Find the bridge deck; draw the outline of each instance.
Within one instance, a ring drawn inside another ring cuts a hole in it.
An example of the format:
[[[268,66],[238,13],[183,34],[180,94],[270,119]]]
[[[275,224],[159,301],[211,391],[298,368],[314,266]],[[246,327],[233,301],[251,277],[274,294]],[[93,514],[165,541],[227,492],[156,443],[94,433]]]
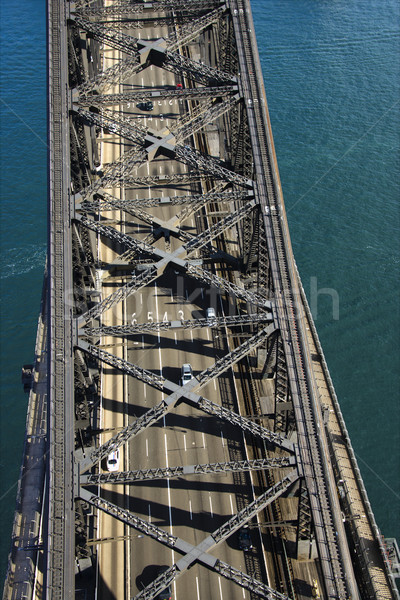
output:
[[[290,242],[249,3],[245,0],[189,2],[174,0],[149,3],[49,2],[50,90],[50,137],[49,348],[46,499],[42,506],[43,551],[34,550],[27,597],[67,598],[75,593],[103,598],[154,598],[170,584],[175,595],[211,598],[392,598],[396,595],[377,531],[294,262]],[[11,555],[7,592],[10,597],[23,597],[22,587],[15,585],[17,560]],[[21,499],[31,499],[27,478],[21,478]],[[180,368],[190,362],[193,378],[184,379]],[[31,537],[16,520],[15,535]],[[112,451],[119,464],[115,473],[109,463]]]

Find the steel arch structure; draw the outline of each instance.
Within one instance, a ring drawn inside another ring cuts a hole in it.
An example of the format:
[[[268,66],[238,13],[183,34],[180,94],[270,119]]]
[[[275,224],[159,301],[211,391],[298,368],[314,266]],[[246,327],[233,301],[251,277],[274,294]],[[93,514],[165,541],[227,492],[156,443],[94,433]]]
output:
[[[89,598],[105,574],[102,560],[112,560],[112,551],[101,548],[100,532],[111,522],[120,522],[129,541],[124,576],[130,579],[140,558],[131,533],[180,554],[167,569],[125,584],[123,597],[153,598],[176,581],[183,582],[194,565],[226,581],[231,595],[246,589],[250,598],[303,598],[298,582],[306,549],[309,568],[308,590],[327,598],[396,597],[378,543],[372,565],[361,542],[365,535],[361,524],[343,525],[342,514],[351,504],[338,487],[343,470],[337,439],[345,447],[365,505],[367,501],[339,409],[340,435],[328,421],[320,390],[324,384],[335,412],[339,408],[292,255],[249,2],[245,0],[159,0],[139,2],[124,0],[48,0],[49,108],[48,392],[46,472],[43,520],[43,597],[62,600],[84,591]],[[183,525],[187,538],[134,507],[144,487],[173,482],[201,497],[215,486],[219,497],[228,497],[220,477],[224,476],[233,495],[228,513],[218,515],[218,527],[197,518],[199,526]],[[184,416],[193,435],[202,430],[209,441],[220,430],[226,432],[228,458],[134,466],[130,449],[151,430],[159,446],[167,418],[172,431]],[[158,289],[192,314],[172,308],[140,320],[131,308],[139,297],[152,298]],[[250,525],[262,533],[244,559],[232,542],[234,534]],[[201,360],[189,380],[179,379],[174,359],[195,355],[193,331]],[[121,454],[129,468],[109,471],[108,457]],[[104,426],[106,413],[122,414],[123,425]],[[158,368],[148,358],[162,349],[169,363]],[[107,398],[105,390],[114,386],[123,397]],[[273,522],[274,536],[263,530],[262,521]],[[205,315],[205,296],[215,311]]]

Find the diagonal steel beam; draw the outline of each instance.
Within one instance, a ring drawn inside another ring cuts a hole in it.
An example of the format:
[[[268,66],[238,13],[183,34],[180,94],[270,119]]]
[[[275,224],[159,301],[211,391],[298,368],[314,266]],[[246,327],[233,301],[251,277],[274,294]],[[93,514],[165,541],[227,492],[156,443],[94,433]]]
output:
[[[145,129],[140,125],[136,124],[120,115],[121,114],[114,110],[112,116],[110,113],[103,110],[101,114],[90,111],[83,108],[78,108],[76,112],[77,115],[89,124],[93,124],[103,128],[106,128],[119,136],[136,143],[143,143],[145,138]]]
[[[139,72],[145,68],[145,65],[139,62],[139,57],[134,56],[119,61],[104,71],[100,73],[94,78],[87,81],[78,86],[77,91],[82,95],[90,94],[95,91],[98,91],[103,94],[109,89],[117,84],[122,83],[134,74]]]
[[[210,86],[219,83],[223,85],[236,83],[236,77],[230,74],[188,58],[176,52],[166,50],[159,56],[158,61],[163,68],[173,72],[180,76],[184,75],[189,78],[194,80],[203,85]]]
[[[83,323],[99,317],[102,314],[113,306],[124,300],[132,294],[138,291],[149,284],[160,276],[166,265],[166,261],[160,261],[138,275],[132,275],[132,279],[112,293],[82,315],[78,317],[77,321],[79,327]]]
[[[103,350],[96,346],[88,344],[82,340],[78,341],[77,347],[108,364],[123,371],[136,378],[158,389],[168,390],[172,393],[155,407],[150,409],[135,421],[127,426],[105,443],[95,450],[89,450],[87,454],[80,462],[80,471],[84,472],[103,459],[112,451],[123,445],[133,437],[147,428],[173,409],[176,403],[182,398],[193,403],[199,408],[228,421],[289,451],[293,451],[293,444],[280,435],[275,434],[264,428],[233,412],[223,408],[200,396],[193,391],[198,390],[231,367],[264,341],[266,337],[275,331],[274,326],[268,326],[227,355],[217,360],[213,366],[205,370],[183,386],[178,385]]]
[[[199,562],[209,568],[217,570],[222,575],[233,581],[240,584],[266,598],[276,598],[288,600],[286,596],[280,595],[273,589],[247,575],[243,574],[208,554],[216,545],[225,540],[259,512],[264,509],[289,489],[299,477],[298,470],[293,470],[280,481],[270,488],[196,546],[168,533],[159,527],[140,518],[129,511],[121,508],[107,500],[91,493],[83,488],[79,489],[79,496],[87,502],[140,532],[173,549],[181,552],[183,556],[177,563],[138,594],[135,598],[139,600],[151,600],[176,578],[180,576],[195,562]],[[276,596],[271,596],[272,592]]]
[[[201,17],[192,20],[175,29],[166,39],[168,51],[178,50],[180,46],[187,44],[201,34],[207,27],[216,22],[218,22],[221,17],[226,11],[226,6],[223,5]]]
[[[172,147],[175,154],[175,158],[183,163],[195,168],[199,172],[208,174],[215,178],[224,180],[246,188],[253,188],[254,182],[240,174],[234,172],[223,166],[222,162],[193,148],[189,146],[182,146],[178,144]],[[162,148],[162,144],[160,144],[160,148]]]
[[[199,131],[208,124],[216,120],[231,109],[236,104],[240,101],[240,96],[238,95],[231,96],[221,101],[212,101],[204,106],[200,105],[198,106],[196,111],[191,111],[188,113],[186,118],[179,119],[176,124],[172,129],[176,139],[177,143],[181,143],[185,139]]]
[[[98,41],[102,42],[126,54],[138,57],[139,48],[138,47],[138,39],[120,31],[110,23],[101,23],[92,21],[76,13],[75,16],[71,15],[73,21],[82,29],[90,33],[91,36]]]
[[[215,569],[217,563],[210,565],[208,560],[205,560],[207,553],[223,540],[225,540],[259,512],[264,509],[290,488],[299,477],[297,470],[293,470],[279,482],[265,492],[200,543],[189,551],[168,570],[136,595],[134,600],[151,600],[167,586],[183,574],[195,562],[203,563],[210,568]],[[275,598],[288,598],[282,595],[247,575],[248,579],[240,578],[240,582],[250,584],[253,592],[258,588],[258,592],[261,597],[271,598],[271,592],[275,593]],[[230,580],[238,582],[232,571],[224,569],[221,564],[220,575],[227,575]]]
[[[152,255],[161,259],[157,267],[162,264],[162,259],[166,263],[170,262],[196,279],[204,282],[238,298],[264,308],[270,308],[271,303],[254,292],[250,292],[241,287],[198,266],[193,265],[188,261],[179,258],[180,255],[186,251],[183,245],[172,253],[166,251],[150,245],[143,241],[139,241],[132,237],[119,231],[114,228],[92,220],[83,215],[76,214],[75,219],[87,227],[109,238],[122,244],[140,254]]]
[[[122,472],[96,473],[81,475],[80,480],[80,485],[119,484],[124,484],[133,483],[137,481],[144,481],[160,479],[168,479],[190,475],[201,475],[213,473],[242,472],[247,472],[255,470],[263,470],[275,468],[283,468],[296,465],[296,457],[294,455],[276,458],[271,458],[203,464],[162,468],[146,469]]]

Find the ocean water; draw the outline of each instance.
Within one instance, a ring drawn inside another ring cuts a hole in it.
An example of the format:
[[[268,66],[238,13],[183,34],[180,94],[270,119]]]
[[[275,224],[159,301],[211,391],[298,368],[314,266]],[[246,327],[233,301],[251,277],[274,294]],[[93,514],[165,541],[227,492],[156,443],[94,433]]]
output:
[[[313,313],[337,393],[376,519],[383,535],[400,539],[399,292],[399,96],[399,6],[397,0],[252,0],[252,8],[294,252]],[[0,577],[5,573],[23,444],[27,402],[19,379],[22,364],[32,362],[46,251],[46,92],[45,3],[34,0],[10,0],[0,4],[1,135],[0,140],[0,290],[1,314],[0,445],[1,486],[0,497]]]

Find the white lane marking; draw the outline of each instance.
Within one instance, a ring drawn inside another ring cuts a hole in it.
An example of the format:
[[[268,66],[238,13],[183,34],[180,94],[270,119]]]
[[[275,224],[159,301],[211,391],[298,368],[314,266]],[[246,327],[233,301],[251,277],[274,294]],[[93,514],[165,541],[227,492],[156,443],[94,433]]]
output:
[[[158,348],[160,367],[160,373],[162,377],[162,357],[161,352],[160,337],[160,333],[158,333],[158,340],[159,344]],[[156,319],[158,322],[158,290],[156,282],[155,285],[155,291],[156,311]]]
[[[216,386],[216,382],[214,378],[213,382],[215,391],[217,389]]]
[[[143,296],[141,292],[140,297],[141,306],[143,303]]]
[[[178,342],[177,341],[177,336],[176,332],[174,332],[175,342],[176,346]]]
[[[169,509],[169,524],[171,528],[171,533],[172,531],[172,513],[171,500],[171,496],[170,483],[168,478],[167,480],[168,499]],[[167,437],[166,433],[164,436],[165,450],[165,455],[166,465],[167,469],[169,467],[168,460],[167,438]]]
[[[231,511],[232,516],[234,514],[233,501],[231,493],[229,496],[230,499]]]
[[[202,600],[200,599],[199,584],[198,578],[196,575],[196,582],[197,596],[198,600]]]
[[[145,382],[144,384],[144,397],[146,398],[147,397],[146,384]]]
[[[159,345],[158,349],[159,353],[160,370],[160,374],[162,377],[162,364],[161,353],[161,349]]]
[[[148,455],[148,441],[147,437],[145,441],[146,449],[146,455],[148,458],[149,453]]]
[[[193,519],[192,508],[192,504],[190,499],[189,501],[189,505],[190,517],[191,521]]]
[[[204,449],[205,447],[205,439],[204,432],[202,432],[203,446]]]
[[[187,451],[186,438],[186,434],[184,434],[184,450]]]
[[[221,579],[222,578],[218,577],[219,588],[220,594],[220,599],[223,600],[222,588],[221,583]]]
[[[151,506],[149,503],[148,507],[149,521],[149,523],[151,523]]]
[[[160,164],[159,169],[160,174],[162,174],[162,167]]]
[[[171,301],[173,301],[173,296],[172,287],[171,290]]]
[[[244,588],[242,588],[242,589],[243,598],[247,597],[246,596]]]
[[[142,336],[142,349],[144,349],[144,336]]]
[[[210,512],[212,519],[214,515],[213,514],[213,509],[211,496],[209,493],[209,497],[210,511]]]
[[[144,87],[144,79],[142,78],[141,77],[142,87]]]
[[[224,440],[223,433],[221,430],[221,435],[222,447],[226,446],[225,445]]]
[[[193,332],[191,329],[190,332],[192,343],[193,341]]]
[[[210,341],[210,335],[208,327],[206,330],[207,336],[208,341]]]
[[[147,163],[147,173],[149,176],[149,161],[147,161],[146,165]]]

